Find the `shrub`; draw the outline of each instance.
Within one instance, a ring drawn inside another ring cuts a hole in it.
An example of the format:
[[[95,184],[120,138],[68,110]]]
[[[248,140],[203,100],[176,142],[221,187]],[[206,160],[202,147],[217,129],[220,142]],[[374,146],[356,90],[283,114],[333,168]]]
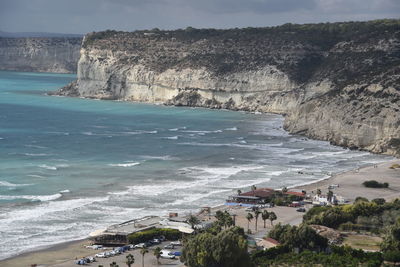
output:
[[[181,234],[178,230],[174,229],[164,228],[152,228],[154,229],[147,230],[140,232],[138,232],[128,235],[128,239],[129,243],[134,244],[145,242],[158,236],[165,236],[166,239],[171,240],[178,240],[181,235]]]
[[[400,164],[392,164],[390,167],[390,169],[393,169],[400,168]]]
[[[365,187],[374,188],[388,188],[389,186],[389,184],[385,182],[386,183],[380,183],[374,180],[370,180],[363,182],[363,184]]]
[[[382,205],[386,203],[386,200],[383,198],[375,198],[377,199],[373,199],[372,202],[376,203],[378,205]]]
[[[400,262],[400,251],[388,251],[383,254],[383,258],[385,261],[397,263]]]

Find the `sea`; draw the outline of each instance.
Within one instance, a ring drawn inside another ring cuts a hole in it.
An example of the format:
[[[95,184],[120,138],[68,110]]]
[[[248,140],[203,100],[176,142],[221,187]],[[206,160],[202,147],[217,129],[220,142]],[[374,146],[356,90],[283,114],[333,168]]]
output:
[[[165,215],[170,212],[187,213],[197,211],[199,207],[223,204],[227,198],[239,189],[246,191],[250,186],[280,188],[310,183],[327,178],[331,175],[361,166],[387,161],[390,157],[358,151],[354,151],[331,145],[327,142],[311,140],[303,136],[292,135],[282,129],[283,117],[278,115],[166,106],[140,103],[48,96],[46,92],[58,89],[75,79],[75,75],[67,74],[33,73],[0,71],[0,259],[62,242],[86,238],[90,232],[124,221],[149,215]]]

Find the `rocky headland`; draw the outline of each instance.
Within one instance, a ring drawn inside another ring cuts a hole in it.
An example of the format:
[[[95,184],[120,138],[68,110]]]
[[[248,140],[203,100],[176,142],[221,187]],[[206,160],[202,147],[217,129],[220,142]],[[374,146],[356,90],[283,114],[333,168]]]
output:
[[[78,65],[78,77],[76,81],[58,91],[60,95],[147,102],[181,106],[190,106],[279,113],[286,116],[284,126],[289,132],[304,134],[313,138],[330,141],[335,144],[374,152],[400,156],[400,20],[380,20],[378,21],[313,24],[301,25],[287,24],[276,27],[220,30],[187,28],[183,30],[167,31],[158,30],[129,32],[108,31],[88,34],[84,37]]]
[[[70,73],[76,73],[77,69],[77,63],[79,59],[82,39],[81,37],[20,37],[16,38],[10,37],[0,37],[0,70],[26,71],[41,72]]]

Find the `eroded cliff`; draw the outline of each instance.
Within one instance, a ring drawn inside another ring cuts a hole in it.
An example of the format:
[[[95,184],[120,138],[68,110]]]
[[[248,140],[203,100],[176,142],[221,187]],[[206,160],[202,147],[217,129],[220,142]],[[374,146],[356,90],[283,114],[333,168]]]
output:
[[[76,73],[77,69],[77,63],[80,56],[80,50],[82,38],[78,37],[43,37],[21,38],[8,38],[0,37],[0,70],[30,71],[39,72],[73,73]]]
[[[160,102],[172,105],[194,106],[280,113],[286,115],[285,128],[294,133],[300,133],[316,138],[331,141],[336,144],[400,156],[400,20],[383,20],[383,21],[298,25],[287,24],[279,27],[220,30],[207,29],[199,30],[190,28],[174,31],[139,31],[130,33],[110,31],[88,34],[84,39],[78,66],[78,78],[76,82],[59,90],[58,94],[109,99],[119,99],[131,101]]]

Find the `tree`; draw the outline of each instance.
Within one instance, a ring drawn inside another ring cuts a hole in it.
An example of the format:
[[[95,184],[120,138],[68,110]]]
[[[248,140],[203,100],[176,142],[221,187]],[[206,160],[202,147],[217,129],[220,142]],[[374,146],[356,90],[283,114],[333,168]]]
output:
[[[327,194],[327,200],[330,202],[332,202],[333,198],[333,193],[330,189]]]
[[[255,196],[255,192],[257,188],[255,185],[252,185],[251,187],[251,191],[252,191],[254,196]]]
[[[383,240],[381,244],[381,248],[383,252],[392,251],[400,251],[400,217],[395,224],[386,228],[385,234]]]
[[[228,211],[224,211],[224,224],[225,228],[226,228],[230,227],[234,225],[234,222],[232,216]]]
[[[112,262],[111,264],[110,262],[110,267],[119,267],[119,266],[116,262]]]
[[[270,219],[269,218],[269,212],[266,210],[264,210],[261,215],[262,219],[264,222],[264,228],[266,228],[266,220]]]
[[[187,267],[208,267],[212,266],[225,267],[246,267],[251,266],[250,260],[247,251],[247,242],[242,228],[236,227],[231,227],[215,235],[205,232],[199,234],[191,237],[183,243],[182,255],[180,259]]]
[[[269,215],[269,219],[271,223],[271,227],[273,225],[273,221],[277,219],[277,217],[275,213],[274,212],[270,212]]]
[[[242,194],[242,192],[239,188],[237,191],[237,194],[238,196]]]
[[[250,213],[249,212],[246,216],[246,218],[248,221],[248,232],[250,230],[249,227],[249,225],[252,219],[253,219],[253,215]]]
[[[282,190],[283,195],[284,194],[288,192],[288,191],[287,187],[283,187]]]
[[[195,230],[195,226],[199,224],[200,222],[200,221],[196,216],[192,215],[190,215],[188,221],[188,222],[191,226],[193,230]]]
[[[144,248],[143,247],[140,251],[140,253],[142,256],[142,267],[144,267],[144,258],[145,254],[149,252],[148,249]]]
[[[317,194],[318,196],[322,194],[322,193],[321,189],[318,188],[317,190]]]
[[[157,260],[157,264],[160,264],[159,260],[161,256],[161,249],[162,248],[158,247],[154,249],[154,256],[155,256]]]
[[[255,224],[255,231],[257,231],[258,222],[258,218],[261,213],[257,208],[254,212]]]
[[[132,254],[128,254],[126,257],[126,263],[128,267],[131,267],[132,264],[134,264],[135,260],[133,255]]]

